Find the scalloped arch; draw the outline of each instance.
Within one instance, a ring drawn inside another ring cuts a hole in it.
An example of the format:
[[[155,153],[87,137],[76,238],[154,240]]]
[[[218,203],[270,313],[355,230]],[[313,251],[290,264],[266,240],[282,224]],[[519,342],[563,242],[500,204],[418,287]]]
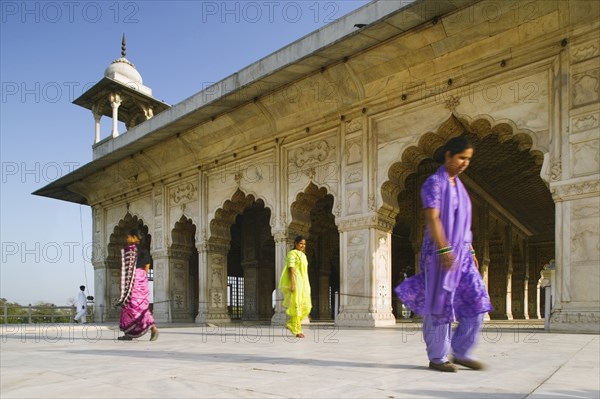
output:
[[[108,251],[106,260],[108,264],[120,264],[120,251],[126,243],[126,238],[129,230],[136,228],[140,229],[146,238],[143,244],[148,250],[150,249],[151,239],[151,235],[148,233],[149,229],[142,219],[128,211],[122,219],[117,224],[114,228],[109,238]]]
[[[172,241],[170,247],[170,248],[175,249],[188,249],[195,246],[197,228],[192,219],[182,215],[180,219],[176,222],[171,232],[171,237]]]
[[[238,188],[234,193],[230,199],[224,201],[221,207],[216,210],[209,226],[210,232],[209,242],[217,242],[228,243],[231,238],[230,228],[235,222],[237,216],[242,214],[256,203],[259,206],[271,210],[265,206],[265,201],[261,198],[257,198],[252,194],[246,195],[243,191]],[[270,217],[273,218],[272,211]]]
[[[328,195],[333,195],[329,193],[327,189],[323,186],[319,187],[315,183],[310,182],[303,191],[298,192],[296,195],[296,200],[291,204],[290,211],[292,219],[289,226],[296,224],[303,225],[310,225],[311,222],[310,215],[312,209],[318,201]]]
[[[475,135],[479,140],[490,135],[495,135],[501,143],[511,140],[516,142],[520,151],[529,151],[535,160],[536,164],[542,165],[544,150],[537,147],[536,138],[532,131],[518,128],[512,120],[504,120],[495,121],[490,115],[479,115],[473,118],[466,116],[452,114],[447,120],[440,125],[436,132],[427,132],[420,137],[416,145],[409,146],[403,151],[400,161],[392,164],[388,170],[388,180],[383,183],[381,189],[382,200],[381,213],[394,218],[399,212],[399,206],[397,200],[398,194],[405,189],[406,178],[417,170],[422,161],[433,158],[436,152],[449,138],[458,136],[464,132]]]

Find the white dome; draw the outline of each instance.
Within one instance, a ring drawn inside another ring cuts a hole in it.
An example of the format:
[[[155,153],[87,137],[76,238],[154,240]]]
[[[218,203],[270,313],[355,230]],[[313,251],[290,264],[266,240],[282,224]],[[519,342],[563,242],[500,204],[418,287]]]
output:
[[[118,81],[126,85],[131,86],[134,88],[139,85],[142,86],[142,78],[139,72],[135,68],[133,64],[125,58],[123,57],[112,62],[107,68],[104,73],[104,76]]]

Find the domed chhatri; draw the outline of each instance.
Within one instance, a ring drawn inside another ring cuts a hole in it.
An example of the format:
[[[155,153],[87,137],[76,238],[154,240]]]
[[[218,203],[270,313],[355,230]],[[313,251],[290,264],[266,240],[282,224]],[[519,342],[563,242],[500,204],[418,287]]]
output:
[[[125,35],[123,35],[121,57],[113,61],[106,69],[104,73],[105,77],[118,81],[134,89],[139,90],[143,83],[142,77],[133,64],[126,57],[126,42]]]
[[[113,139],[119,136],[118,121],[123,122],[128,130],[149,119],[155,115],[169,108],[170,106],[152,96],[152,89],[144,85],[140,74],[132,63],[126,58],[126,39],[123,33],[121,52],[121,57],[112,62],[105,70],[103,78],[72,102],[92,111],[95,123],[94,136],[94,143],[99,143],[101,138],[100,125],[100,120],[103,115],[112,118],[112,130],[111,135]]]

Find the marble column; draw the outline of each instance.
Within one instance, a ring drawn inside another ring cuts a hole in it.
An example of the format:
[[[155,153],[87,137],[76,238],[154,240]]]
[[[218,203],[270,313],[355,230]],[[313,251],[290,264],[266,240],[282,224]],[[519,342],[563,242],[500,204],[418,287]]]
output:
[[[392,312],[391,261],[391,232],[395,221],[377,214],[373,214],[366,217],[340,219],[340,265],[341,269],[340,284],[340,312],[337,317],[336,324],[342,326],[366,326],[373,327],[395,325],[395,319]]]
[[[506,227],[505,240],[506,243],[505,248],[505,256],[508,264],[505,283],[505,312],[502,318],[508,320],[513,320],[512,309],[512,283],[513,265],[513,261],[512,242],[513,242],[511,225]]]
[[[284,267],[287,253],[291,247],[288,237],[287,232],[279,230],[280,231],[273,231],[275,243],[275,277],[276,293],[275,312],[271,319],[271,325],[284,325],[286,321],[287,316],[283,307],[283,299],[284,299],[282,291],[278,287],[280,277]]]
[[[227,262],[228,246],[224,243],[209,242],[208,247],[208,252],[206,257],[207,267],[208,289],[207,288],[208,298],[208,307],[202,321],[209,323],[227,323],[231,321],[230,317],[227,311]]]
[[[118,137],[119,133],[118,130],[118,109],[121,103],[121,98],[119,94],[112,94],[110,97],[110,102],[112,109],[112,137],[114,138]]]
[[[198,246],[197,247],[199,259],[198,287],[199,291],[198,296],[198,313],[195,320],[196,324],[206,324],[208,317],[208,312],[210,301],[210,283],[208,271],[208,253],[207,246],[203,244]]]
[[[100,140],[100,133],[101,135],[100,128],[100,123],[102,115],[100,107],[98,105],[94,105],[92,108],[92,112],[94,117],[95,123],[95,136],[94,143],[98,143]]]
[[[191,253],[189,250],[183,250],[169,249],[168,254],[169,286],[169,298],[171,306],[171,322],[192,322],[190,296],[189,271],[189,264]]]
[[[169,258],[167,250],[153,251],[154,287],[154,296],[153,313],[154,319],[158,322],[167,323],[172,322],[172,309],[170,287],[170,282],[171,274],[169,270]]]

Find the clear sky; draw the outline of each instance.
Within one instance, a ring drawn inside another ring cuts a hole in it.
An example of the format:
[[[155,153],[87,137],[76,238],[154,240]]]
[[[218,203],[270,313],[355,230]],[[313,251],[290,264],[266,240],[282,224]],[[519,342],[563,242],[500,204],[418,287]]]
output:
[[[73,100],[102,78],[105,68],[120,55],[121,38],[124,32],[127,40],[127,57],[141,74],[145,85],[151,87],[155,97],[173,105],[299,38],[367,3],[363,0],[316,1],[9,1],[1,0],[0,5],[0,95],[1,197],[0,210],[1,242],[0,297],[23,304],[45,301],[61,306],[77,294],[79,285],[88,285],[90,295],[94,295],[91,256],[91,213],[89,207],[31,195],[34,191],[61,176],[91,161],[94,124],[91,111],[72,104]],[[102,138],[110,133],[110,119],[102,118]]]

